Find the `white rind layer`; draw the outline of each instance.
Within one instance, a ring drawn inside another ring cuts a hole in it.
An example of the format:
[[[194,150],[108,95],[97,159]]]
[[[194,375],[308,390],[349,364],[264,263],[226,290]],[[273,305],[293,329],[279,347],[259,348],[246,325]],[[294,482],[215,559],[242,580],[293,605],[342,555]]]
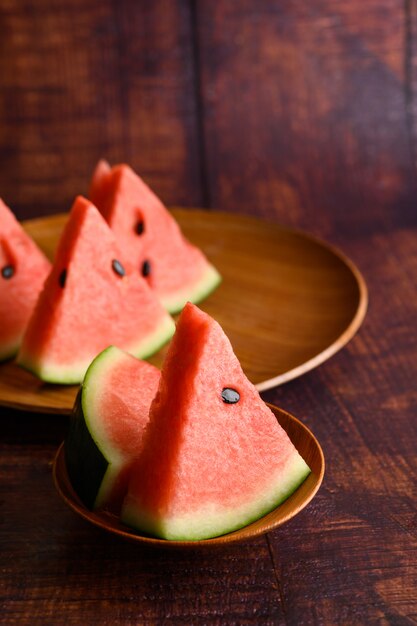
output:
[[[97,403],[97,399],[101,394],[101,390],[108,380],[106,373],[110,370],[114,370],[125,357],[125,352],[114,346],[110,346],[99,354],[90,365],[85,375],[82,385],[81,403],[84,420],[95,443],[109,463],[109,458],[117,459],[121,452],[109,443],[106,431],[103,425],[103,421],[102,417],[98,411]],[[122,463],[122,456],[119,461]]]
[[[188,286],[182,290],[176,291],[173,295],[168,294],[164,296],[158,296],[161,303],[168,312],[172,314],[180,312],[188,301],[196,304],[208,296],[221,282],[222,278],[218,271],[209,263],[204,273],[194,285]]]
[[[124,463],[117,463],[113,461],[112,463],[109,463],[107,469],[105,473],[96,497],[94,502],[93,509],[95,510],[99,509],[103,507],[107,504],[109,497],[118,478],[120,473],[124,467]]]
[[[68,364],[62,365],[49,360],[46,364],[39,361],[32,360],[26,355],[19,354],[17,361],[19,365],[31,372],[43,381],[56,384],[78,384],[82,381],[87,370],[94,357],[86,360],[78,361]],[[160,324],[149,335],[130,347],[122,347],[125,351],[140,359],[145,359],[155,353],[166,343],[170,340],[175,331],[175,322],[167,315]]]
[[[194,511],[180,517],[158,518],[145,511],[129,496],[125,500],[121,516],[123,522],[134,528],[169,540],[196,541],[210,538],[225,534],[243,527],[265,515],[284,501],[294,492],[307,477],[311,470],[296,450],[284,470],[280,469],[277,477],[260,493],[253,499],[235,507],[228,509],[216,504],[203,504],[198,511]]]
[[[108,439],[100,416],[97,412],[94,400],[100,393],[99,385],[107,380],[106,372],[116,367],[118,362],[122,361],[125,356],[125,352],[114,346],[110,346],[97,356],[87,370],[83,383],[83,389],[81,399],[84,420],[93,440],[108,464],[93,506],[94,509],[100,508],[108,500],[108,496],[111,492],[121,470],[125,464],[125,459],[120,455],[120,451],[110,444]]]

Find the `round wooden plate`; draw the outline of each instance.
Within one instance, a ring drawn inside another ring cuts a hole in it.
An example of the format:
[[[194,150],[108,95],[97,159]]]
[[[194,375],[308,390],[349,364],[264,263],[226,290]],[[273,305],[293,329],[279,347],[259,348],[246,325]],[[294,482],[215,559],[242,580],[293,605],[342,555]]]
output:
[[[311,473],[298,489],[284,502],[278,507],[265,516],[243,528],[219,537],[198,541],[170,541],[156,538],[136,532],[127,526],[121,523],[117,517],[109,513],[91,511],[84,506],[75,493],[69,480],[66,468],[63,444],[59,448],[53,464],[53,479],[59,494],[70,508],[86,520],[106,531],[133,542],[168,548],[206,547],[251,539],[256,536],[273,530],[288,521],[301,511],[312,499],[317,492],[322,482],[325,469],[324,455],[319,443],[310,430],[296,418],[278,407],[268,404],[282,426],[299,452],[311,469]]]
[[[254,218],[212,211],[180,209],[174,209],[173,213],[187,237],[204,251],[223,276],[223,283],[200,306],[220,323],[229,338],[247,376],[261,392],[297,377],[322,363],[348,342],[360,326],[365,314],[367,305],[367,290],[363,278],[353,263],[332,247],[309,235]],[[44,384],[12,362],[0,364],[0,405],[33,411],[68,414],[72,408],[78,387]],[[67,216],[63,214],[24,222],[25,228],[51,259]],[[160,367],[166,348],[149,360]]]

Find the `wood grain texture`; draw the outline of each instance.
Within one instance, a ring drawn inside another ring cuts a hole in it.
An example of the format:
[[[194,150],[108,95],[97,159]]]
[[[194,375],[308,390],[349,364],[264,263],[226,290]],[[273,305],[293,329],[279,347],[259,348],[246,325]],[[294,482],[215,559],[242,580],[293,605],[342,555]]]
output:
[[[0,620],[8,626],[172,624],[320,626],[343,625],[411,626],[417,622],[416,394],[417,242],[416,208],[417,46],[416,0],[279,2],[180,0],[170,2],[70,0],[4,0],[0,7],[0,193],[22,218],[67,210],[74,194],[84,190],[96,158],[106,156],[113,161],[129,159],[168,204],[205,205],[237,213],[248,213],[309,230],[340,246],[361,268],[370,290],[370,307],[364,326],[349,345],[328,362],[298,379],[263,394],[266,399],[300,417],[321,441],[327,461],[325,482],[313,502],[286,526],[250,542],[192,554],[149,550],[109,538],[71,513],[53,491],[50,463],[66,431],[67,417],[0,410]],[[141,30],[140,15],[149,16]]]
[[[197,551],[192,554],[151,550],[113,539],[75,516],[60,500],[50,484],[50,464],[55,450],[43,444],[41,448],[34,445],[28,447],[24,456],[21,448],[11,445],[1,453],[2,472],[19,459],[13,482],[3,484],[2,495],[7,501],[7,529],[8,545],[5,553],[2,568],[2,621],[11,626],[23,623],[52,626],[88,624],[188,624],[203,623],[216,624],[233,623],[247,624],[256,619],[263,623],[279,623],[284,615],[277,599],[276,583],[267,545],[263,539],[254,542],[211,552]],[[28,536],[28,519],[19,499],[14,496],[16,488],[25,497],[26,505],[31,512],[30,523],[34,533]]]
[[[405,5],[405,58],[404,68],[406,80],[405,91],[407,110],[407,117],[408,131],[414,165],[417,165],[417,0],[406,0]]]
[[[417,314],[416,272],[417,268],[417,231],[400,228],[391,234],[376,234],[364,238],[359,234],[351,243],[351,252],[362,258],[362,267],[369,286],[371,303],[366,321],[360,332],[343,353],[306,377],[265,394],[266,398],[295,413],[311,426],[323,446],[327,461],[326,480],[316,500],[317,509],[309,520],[310,540],[299,546],[299,559],[295,563],[291,538],[305,532],[305,526],[296,519],[292,531],[285,528],[271,543],[292,623],[327,623],[331,614],[334,623],[358,624],[371,623],[410,625],[417,619],[417,499],[416,408],[417,343],[414,325]],[[304,416],[307,406],[319,407],[320,418]],[[298,604],[299,594],[307,599]]]
[[[417,348],[414,330],[417,307],[414,279],[417,261],[416,232],[398,228],[394,233],[353,238],[349,243],[350,251],[362,259],[362,268],[370,287],[371,307],[361,331],[344,350],[319,368],[279,388],[266,392],[263,397],[299,416],[311,428],[323,446],[327,464],[325,480],[316,498],[301,514],[280,529],[251,542],[193,554],[157,552],[108,538],[75,516],[55,495],[51,478],[51,463],[57,447],[66,433],[67,418],[19,413],[4,409],[0,411],[2,531],[2,615],[6,624],[76,624],[81,619],[87,623],[172,623],[247,624],[254,623],[308,625],[337,623],[361,626],[365,623],[412,625],[416,619],[417,539],[415,423],[416,403]]]
[[[229,339],[246,375],[261,391],[283,383],[312,369],[330,357],[350,340],[361,324],[367,308],[367,288],[357,268],[338,251],[304,233],[280,227],[269,222],[217,212],[191,211],[176,209],[173,213],[187,238],[203,250],[222,276],[222,284],[201,304],[202,308],[219,322]],[[11,361],[0,364],[0,403],[11,407],[47,412],[70,413],[73,407],[78,386],[63,386],[44,383]],[[51,258],[67,216],[67,214],[30,221],[25,225],[28,231]],[[148,360],[153,364],[161,368],[167,346]]]
[[[403,1],[395,0],[339,3],[317,0],[312,3],[242,2],[234,3],[202,1],[197,3],[200,55],[200,85],[203,104],[207,171],[210,205],[238,212],[274,216],[284,223],[296,224],[327,236],[331,229],[352,230],[360,224],[362,229],[388,228],[394,224],[396,211],[401,206],[404,217],[415,224],[415,212],[412,208],[416,193],[415,170],[410,147],[405,74],[406,33]]]
[[[122,3],[106,0],[102,2],[74,0],[55,3],[48,0],[6,0],[0,8],[1,49],[0,62],[0,119],[2,130],[0,138],[0,194],[20,218],[68,210],[76,194],[86,193],[90,176],[97,160],[103,156],[114,162],[127,161],[140,171],[149,184],[156,187],[163,198],[180,203],[199,204],[199,156],[195,139],[196,111],[194,100],[192,41],[188,6],[185,2],[162,0],[150,3],[129,1]]]

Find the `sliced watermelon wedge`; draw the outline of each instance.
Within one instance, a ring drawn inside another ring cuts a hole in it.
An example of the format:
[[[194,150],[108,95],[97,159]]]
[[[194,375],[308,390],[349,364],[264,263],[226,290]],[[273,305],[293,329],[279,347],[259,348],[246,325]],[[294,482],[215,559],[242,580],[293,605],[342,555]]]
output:
[[[74,489],[86,506],[92,509],[106,509],[118,513],[127,490],[129,471],[133,461],[138,457],[141,451],[144,431],[148,422],[150,405],[157,391],[160,375],[160,371],[149,363],[142,361],[115,347],[111,346],[98,355],[88,368],[76,401],[68,435],[65,442],[65,454],[67,470]]]
[[[254,387],[245,376],[228,340],[221,328],[215,321],[192,304],[187,304],[182,312],[163,367],[158,392],[151,406],[149,423],[142,454],[132,470],[128,493],[124,502],[121,515],[123,521],[134,528],[171,540],[198,540],[217,536],[237,529],[264,515],[285,500],[304,480],[311,471]]]
[[[175,327],[172,319],[163,308],[146,282],[124,261],[111,231],[95,207],[86,198],[78,197],[75,201],[59,243],[54,264],[28,325],[18,357],[18,362],[46,382],[72,384],[81,382],[88,366],[96,355],[109,345],[114,344],[140,358],[146,358],[160,348],[173,334]]]
[[[90,186],[88,196],[97,208],[104,214],[100,207],[107,207],[109,200],[108,196],[111,192],[110,185],[108,189],[108,184],[111,180],[111,166],[106,159],[102,159],[97,163],[90,182]]]
[[[144,276],[167,310],[172,313],[180,311],[187,301],[199,302],[215,289],[221,281],[221,276],[200,250],[185,239],[176,221],[159,199],[144,182],[128,165],[123,164],[112,167],[105,161],[100,161],[93,175],[90,187],[90,198],[100,211],[112,229],[121,248],[135,268]]]
[[[23,229],[9,208],[0,199],[0,360],[4,360],[12,357],[17,353],[30,316],[42,287],[51,267],[50,263],[35,243]]]

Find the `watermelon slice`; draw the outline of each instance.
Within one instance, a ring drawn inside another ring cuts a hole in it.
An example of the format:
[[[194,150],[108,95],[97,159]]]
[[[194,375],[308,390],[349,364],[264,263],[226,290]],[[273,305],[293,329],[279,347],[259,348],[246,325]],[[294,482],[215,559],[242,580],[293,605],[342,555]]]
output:
[[[88,369],[76,401],[68,435],[65,442],[65,453],[67,470],[74,489],[86,506],[92,509],[107,509],[115,513],[119,512],[123,499],[126,494],[130,467],[141,451],[144,429],[148,422],[150,405],[157,391],[160,375],[160,371],[149,363],[141,361],[112,345],[97,356]]]
[[[92,178],[89,195],[92,201],[98,208],[112,229],[121,248],[126,252],[126,256],[146,279],[168,311],[172,313],[180,311],[187,301],[199,302],[220,284],[221,276],[199,249],[184,238],[178,225],[167,209],[140,177],[136,175],[130,167],[124,164],[112,167],[105,161],[100,161]]]
[[[282,502],[304,481],[310,470],[270,410],[260,398],[255,388],[245,376],[227,338],[217,322],[191,304],[187,304],[181,315],[163,367],[158,392],[151,406],[150,417],[142,454],[132,470],[128,493],[124,502],[121,515],[123,521],[134,528],[170,540],[198,540],[217,536],[237,529],[264,515]]]
[[[0,199],[0,345],[0,360],[4,360],[12,357],[17,353],[27,324],[45,280],[50,270],[50,263],[32,239],[25,232],[8,207]]]
[[[138,357],[145,358],[159,349],[173,334],[175,325],[144,280],[123,261],[111,231],[95,207],[86,199],[78,197],[74,203],[67,223],[60,240],[53,268],[45,284],[27,328],[18,357],[18,362],[46,382],[73,384],[81,381],[90,363],[96,355],[111,344],[115,344]]]

